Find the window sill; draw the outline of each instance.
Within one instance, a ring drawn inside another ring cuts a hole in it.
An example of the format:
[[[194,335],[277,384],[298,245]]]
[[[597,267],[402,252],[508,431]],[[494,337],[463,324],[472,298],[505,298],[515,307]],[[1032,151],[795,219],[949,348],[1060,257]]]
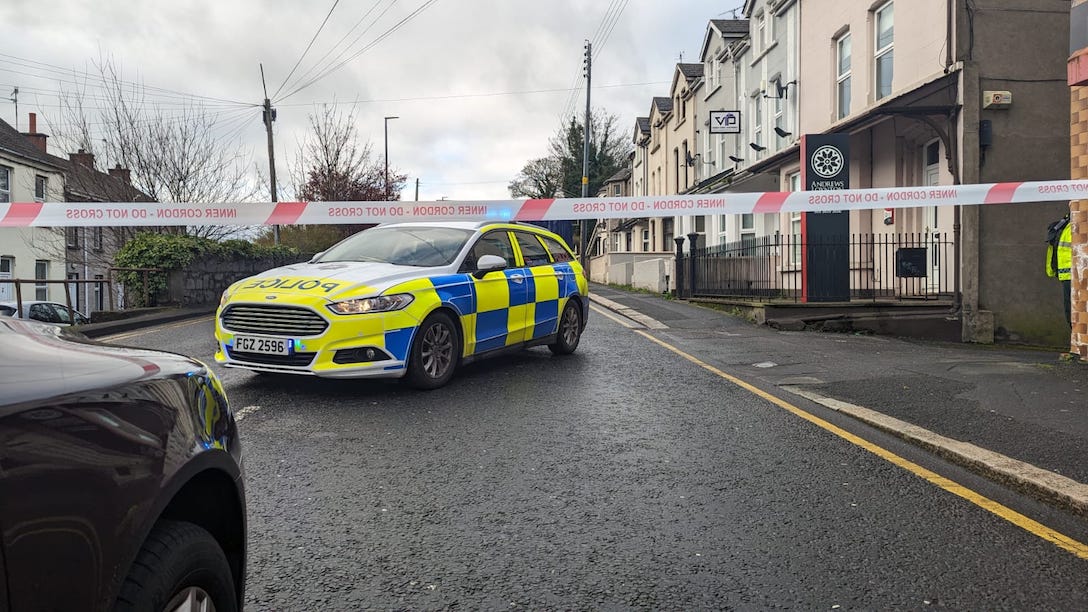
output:
[[[778,45],[778,41],[774,40],[766,47],[759,52],[754,58],[751,63],[752,67],[756,66],[766,55]]]

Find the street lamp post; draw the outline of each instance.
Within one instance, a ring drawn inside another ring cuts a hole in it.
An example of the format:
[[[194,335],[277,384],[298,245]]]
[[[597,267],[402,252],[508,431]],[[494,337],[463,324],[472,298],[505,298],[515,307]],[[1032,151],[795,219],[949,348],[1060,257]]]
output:
[[[389,201],[390,194],[389,185],[388,142],[388,121],[392,119],[397,119],[400,117],[394,116],[386,116],[384,119],[384,156],[385,176],[384,181],[385,200]]]

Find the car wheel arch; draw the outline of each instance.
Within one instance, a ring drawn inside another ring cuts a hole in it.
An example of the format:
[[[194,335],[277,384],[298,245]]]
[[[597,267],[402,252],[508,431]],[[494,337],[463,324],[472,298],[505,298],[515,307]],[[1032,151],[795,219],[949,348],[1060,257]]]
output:
[[[111,590],[116,592],[143,544],[149,536],[156,523],[163,519],[190,522],[208,530],[223,549],[239,589],[239,604],[242,604],[245,569],[246,535],[246,508],[244,491],[240,482],[242,475],[230,457],[224,451],[208,451],[196,455],[161,485],[159,496],[137,531],[133,532],[133,545],[126,556],[123,571],[117,574],[117,583]],[[194,500],[208,503],[194,503]]]

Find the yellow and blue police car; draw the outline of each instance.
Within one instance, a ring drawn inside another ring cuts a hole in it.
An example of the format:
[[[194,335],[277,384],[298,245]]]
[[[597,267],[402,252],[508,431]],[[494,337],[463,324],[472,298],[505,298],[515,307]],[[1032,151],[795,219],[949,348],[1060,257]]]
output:
[[[217,363],[263,372],[317,375],[324,377],[404,377],[414,388],[433,389],[446,384],[460,364],[509,350],[545,344],[558,356],[575,352],[589,312],[588,285],[582,269],[561,237],[534,225],[501,222],[415,222],[380,225],[355,234],[306,262],[273,269],[232,284],[223,294],[216,316]]]

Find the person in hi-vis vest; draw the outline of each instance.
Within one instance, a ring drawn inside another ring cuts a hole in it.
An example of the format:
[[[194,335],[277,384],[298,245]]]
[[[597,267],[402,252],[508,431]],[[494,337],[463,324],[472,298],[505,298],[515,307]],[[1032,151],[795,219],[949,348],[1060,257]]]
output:
[[[1056,244],[1048,243],[1046,262],[1046,271],[1048,276],[1055,277],[1061,282],[1063,294],[1065,315],[1069,324],[1071,325],[1071,298],[1072,226],[1066,216],[1064,226],[1061,230]]]

